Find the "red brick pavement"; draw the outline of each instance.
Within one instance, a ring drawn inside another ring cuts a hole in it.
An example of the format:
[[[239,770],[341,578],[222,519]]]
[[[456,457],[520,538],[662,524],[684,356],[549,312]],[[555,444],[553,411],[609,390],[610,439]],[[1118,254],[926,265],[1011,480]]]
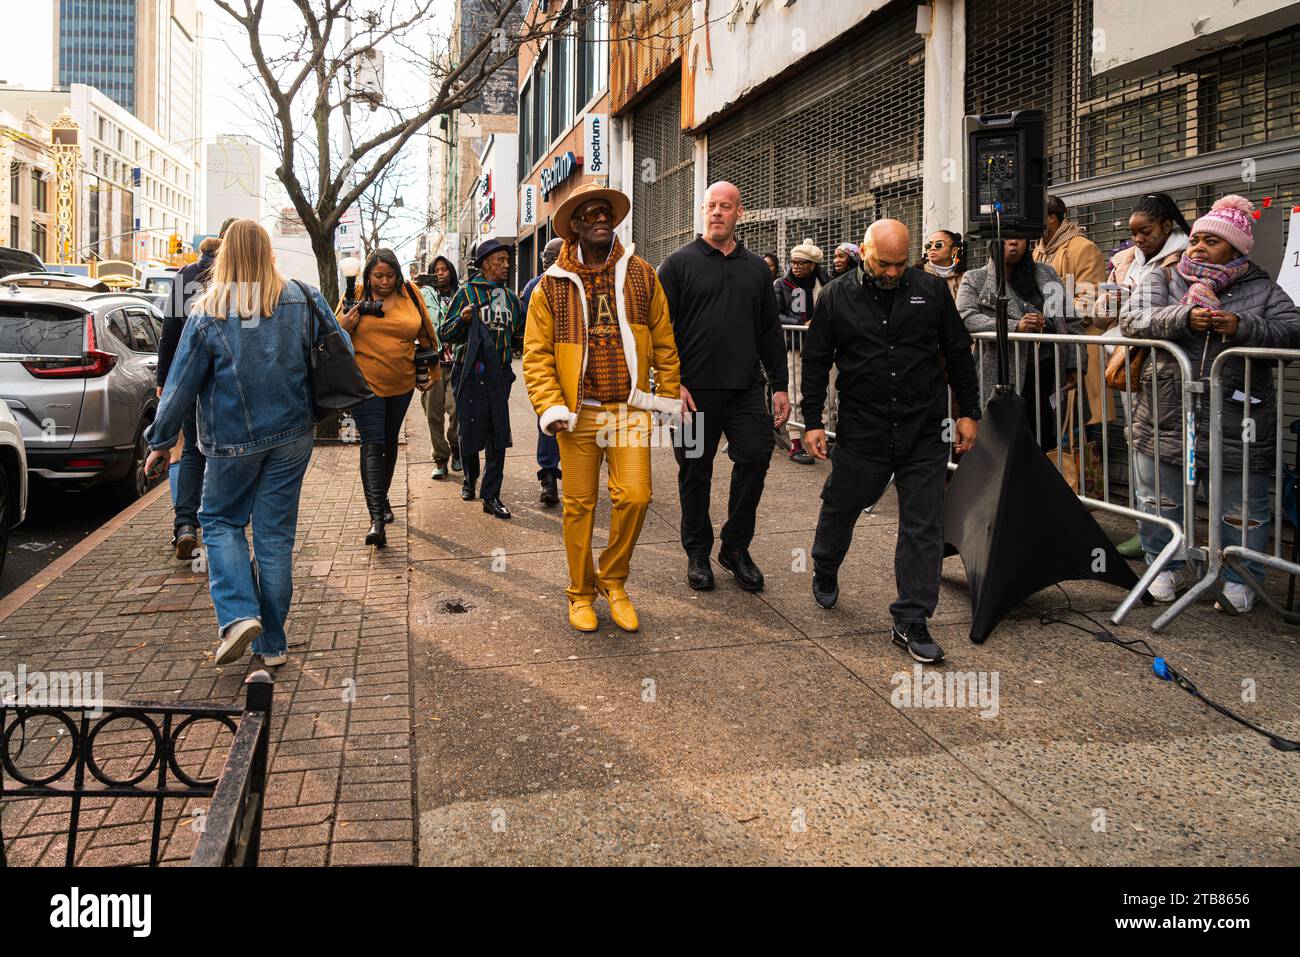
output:
[[[262,840],[262,864],[412,864],[415,858],[412,723],[407,621],[406,468],[399,460],[391,496],[397,520],[384,551],[364,546],[365,511],[355,446],[318,446],[303,489],[294,566],[295,595],[288,625],[290,635],[310,633],[308,645],[292,648],[288,664],[276,670],[271,764]],[[102,671],[105,697],[131,701],[239,703],[252,659],[224,669],[214,666],[215,624],[204,571],[176,561],[169,547],[172,508],[163,488],[151,503],[0,621],[0,671]],[[77,859],[81,865],[146,863],[153,803],[146,799],[102,798],[85,801]],[[9,801],[0,808],[9,862],[16,865],[61,865],[65,859],[68,799]],[[231,735],[208,722],[187,730],[182,768],[213,775],[223,766]],[[163,862],[185,863],[198,833],[193,824],[205,801],[165,803]],[[142,730],[118,723],[97,742],[96,755],[112,756],[115,777],[151,752]],[[60,758],[57,738],[34,731],[18,766],[39,767]]]

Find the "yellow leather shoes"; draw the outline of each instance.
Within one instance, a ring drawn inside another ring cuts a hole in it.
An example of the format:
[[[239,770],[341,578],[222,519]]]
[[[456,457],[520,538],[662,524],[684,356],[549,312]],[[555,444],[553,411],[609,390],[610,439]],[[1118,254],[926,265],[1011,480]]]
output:
[[[617,588],[606,590],[602,588],[600,592],[609,602],[611,617],[615,624],[624,631],[635,632],[639,630],[639,619],[635,608],[625,589]]]
[[[575,629],[582,632],[595,632],[599,626],[597,617],[591,601],[569,601],[569,624]]]

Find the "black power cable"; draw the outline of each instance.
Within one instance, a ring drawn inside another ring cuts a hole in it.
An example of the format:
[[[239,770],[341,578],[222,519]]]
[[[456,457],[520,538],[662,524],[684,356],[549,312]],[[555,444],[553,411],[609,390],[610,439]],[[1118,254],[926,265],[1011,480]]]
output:
[[[1159,679],[1172,682],[1209,707],[1266,738],[1274,748],[1287,752],[1300,752],[1300,743],[1277,735],[1255,724],[1211,699],[1198,689],[1192,680],[1179,671],[1163,657],[1157,655],[1144,639],[1124,640],[1119,638],[1102,623],[1086,613],[1074,608],[1068,592],[1058,583],[1055,587],[1060,590],[1066,601],[1065,607],[1051,609],[1040,616],[1040,625],[1057,624],[1076,629],[1092,636],[1097,641],[1113,644],[1129,652],[1152,659],[1152,671]],[[1068,620],[1063,616],[1071,614],[1083,618],[1097,627],[1095,631]]]

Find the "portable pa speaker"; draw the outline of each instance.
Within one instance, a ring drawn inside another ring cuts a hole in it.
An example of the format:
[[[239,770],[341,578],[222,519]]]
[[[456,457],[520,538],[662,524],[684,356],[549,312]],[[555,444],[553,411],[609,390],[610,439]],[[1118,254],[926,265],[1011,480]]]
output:
[[[993,239],[996,235],[996,219],[1000,214],[1002,238],[1039,240],[1045,228],[1046,165],[1045,154],[1045,114],[1039,110],[1020,110],[1007,113],[966,116],[965,121],[967,148],[967,233],[978,238]]]

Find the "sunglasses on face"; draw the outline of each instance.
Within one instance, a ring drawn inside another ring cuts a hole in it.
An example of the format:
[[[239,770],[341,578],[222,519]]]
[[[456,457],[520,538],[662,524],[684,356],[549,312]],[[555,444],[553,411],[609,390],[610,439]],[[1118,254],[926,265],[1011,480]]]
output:
[[[586,207],[577,214],[580,220],[589,224],[597,222],[603,219],[609,219],[612,223],[613,213],[612,207],[608,205],[598,205]]]
[[[928,251],[931,249],[940,249],[944,248],[949,244],[945,241],[931,241],[925,243],[923,247],[923,251]]]

